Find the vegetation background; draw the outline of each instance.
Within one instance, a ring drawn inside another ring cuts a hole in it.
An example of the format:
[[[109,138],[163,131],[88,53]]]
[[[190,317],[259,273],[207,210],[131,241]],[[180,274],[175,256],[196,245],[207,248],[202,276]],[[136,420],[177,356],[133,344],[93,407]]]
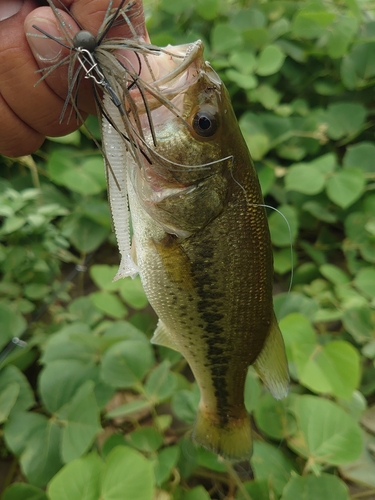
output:
[[[34,155],[17,159],[1,158],[0,203],[0,326],[0,489],[3,500],[201,500],[226,498],[240,500],[343,500],[375,497],[375,148],[374,125],[375,47],[375,3],[370,0],[293,1],[261,0],[148,0],[145,6],[152,42],[161,46],[204,39],[207,57],[228,87],[239,121],[256,165],[267,204],[277,207],[289,221],[293,246],[293,265],[288,230],[282,216],[270,211],[269,220],[274,248],[276,290],[275,305],[286,345],[293,384],[288,399],[275,402],[250,368],[246,388],[246,405],[253,418],[255,443],[251,465],[243,463],[234,466],[193,445],[189,438],[198,400],[198,389],[180,355],[165,348],[153,348],[148,342],[157,321],[136,278],[111,283],[119,261],[111,226],[102,158],[84,129],[64,138],[49,140]],[[28,343],[11,349],[14,336]],[[89,127],[98,136],[97,122],[90,118]],[[294,264],[292,291],[287,293]]]

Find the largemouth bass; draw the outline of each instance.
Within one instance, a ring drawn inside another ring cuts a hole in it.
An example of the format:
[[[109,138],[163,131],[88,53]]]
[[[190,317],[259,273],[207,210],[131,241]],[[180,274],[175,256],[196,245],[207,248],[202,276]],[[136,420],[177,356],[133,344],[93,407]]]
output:
[[[88,77],[104,89],[103,110],[103,139],[112,212],[122,260],[117,278],[139,272],[147,297],[160,319],[151,342],[180,351],[191,367],[200,389],[201,396],[193,437],[200,444],[226,458],[237,460],[249,457],[252,449],[250,420],[244,405],[244,388],[248,367],[252,365],[276,399],[287,396],[289,380],[284,344],[274,313],[272,296],[273,264],[270,236],[258,178],[231,105],[228,93],[219,77],[203,57],[202,42],[161,49],[150,45],[147,39],[133,41],[91,36],[86,33],[71,39],[70,46],[75,54],[70,73],[74,74],[74,62],[79,62]],[[102,33],[122,16],[130,26],[123,0],[118,10],[103,23]],[[127,208],[129,201],[134,237],[131,251],[130,245]]]
[[[151,342],[178,350],[187,360],[199,385],[201,396],[193,437],[200,444],[226,458],[238,460],[251,455],[252,443],[249,417],[244,406],[244,386],[249,364],[253,366],[274,397],[281,398],[287,395],[289,379],[283,340],[274,314],[272,297],[273,263],[270,236],[258,178],[232,108],[228,93],[217,74],[203,58],[203,44],[199,42],[176,48],[167,47],[168,52],[179,54],[173,79],[163,82],[166,73],[163,64],[167,58],[169,75],[172,56],[153,56],[160,75],[152,87],[169,99],[177,113],[152,96],[148,96],[149,116],[135,88],[133,97],[144,136],[138,147],[145,147],[148,156],[139,163],[129,155],[127,160],[128,192],[134,235],[133,251],[146,294],[160,320]]]

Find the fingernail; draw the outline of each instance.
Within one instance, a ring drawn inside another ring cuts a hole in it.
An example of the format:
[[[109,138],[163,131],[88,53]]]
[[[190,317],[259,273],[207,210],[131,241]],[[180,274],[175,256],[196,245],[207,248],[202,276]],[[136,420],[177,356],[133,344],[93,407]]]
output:
[[[18,13],[21,8],[23,4],[23,0],[0,0],[0,21],[6,20],[7,19],[13,16]]]
[[[60,38],[61,34],[53,22],[43,18],[28,18],[25,24],[25,29],[28,42],[35,58],[43,62],[52,62],[58,59],[62,51],[62,46],[56,41],[49,38],[41,32],[37,30],[34,26],[40,28],[51,36],[58,38]]]

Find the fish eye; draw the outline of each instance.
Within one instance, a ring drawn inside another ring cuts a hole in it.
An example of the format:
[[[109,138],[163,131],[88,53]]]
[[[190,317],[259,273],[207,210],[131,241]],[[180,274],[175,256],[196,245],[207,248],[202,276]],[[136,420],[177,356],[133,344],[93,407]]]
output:
[[[94,35],[90,33],[91,32],[84,30],[80,30],[82,31],[77,32],[74,37],[73,40],[73,44],[74,48],[78,49],[79,48],[84,49],[92,53],[95,49],[97,47],[97,43]]]
[[[218,121],[215,115],[207,111],[203,111],[201,110],[196,113],[193,119],[193,123],[192,123],[194,131],[201,137],[210,137],[214,135],[217,130],[218,126]]]

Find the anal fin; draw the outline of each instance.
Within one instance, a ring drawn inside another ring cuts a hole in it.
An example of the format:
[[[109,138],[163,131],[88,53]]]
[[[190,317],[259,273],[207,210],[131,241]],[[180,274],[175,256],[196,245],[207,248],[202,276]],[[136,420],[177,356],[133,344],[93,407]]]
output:
[[[270,331],[262,350],[253,364],[256,371],[275,399],[281,399],[287,396],[289,388],[290,381],[284,343],[275,315],[273,315]]]
[[[157,326],[151,339],[151,343],[167,347],[174,350],[179,351],[171,335],[162,321],[159,319]]]

